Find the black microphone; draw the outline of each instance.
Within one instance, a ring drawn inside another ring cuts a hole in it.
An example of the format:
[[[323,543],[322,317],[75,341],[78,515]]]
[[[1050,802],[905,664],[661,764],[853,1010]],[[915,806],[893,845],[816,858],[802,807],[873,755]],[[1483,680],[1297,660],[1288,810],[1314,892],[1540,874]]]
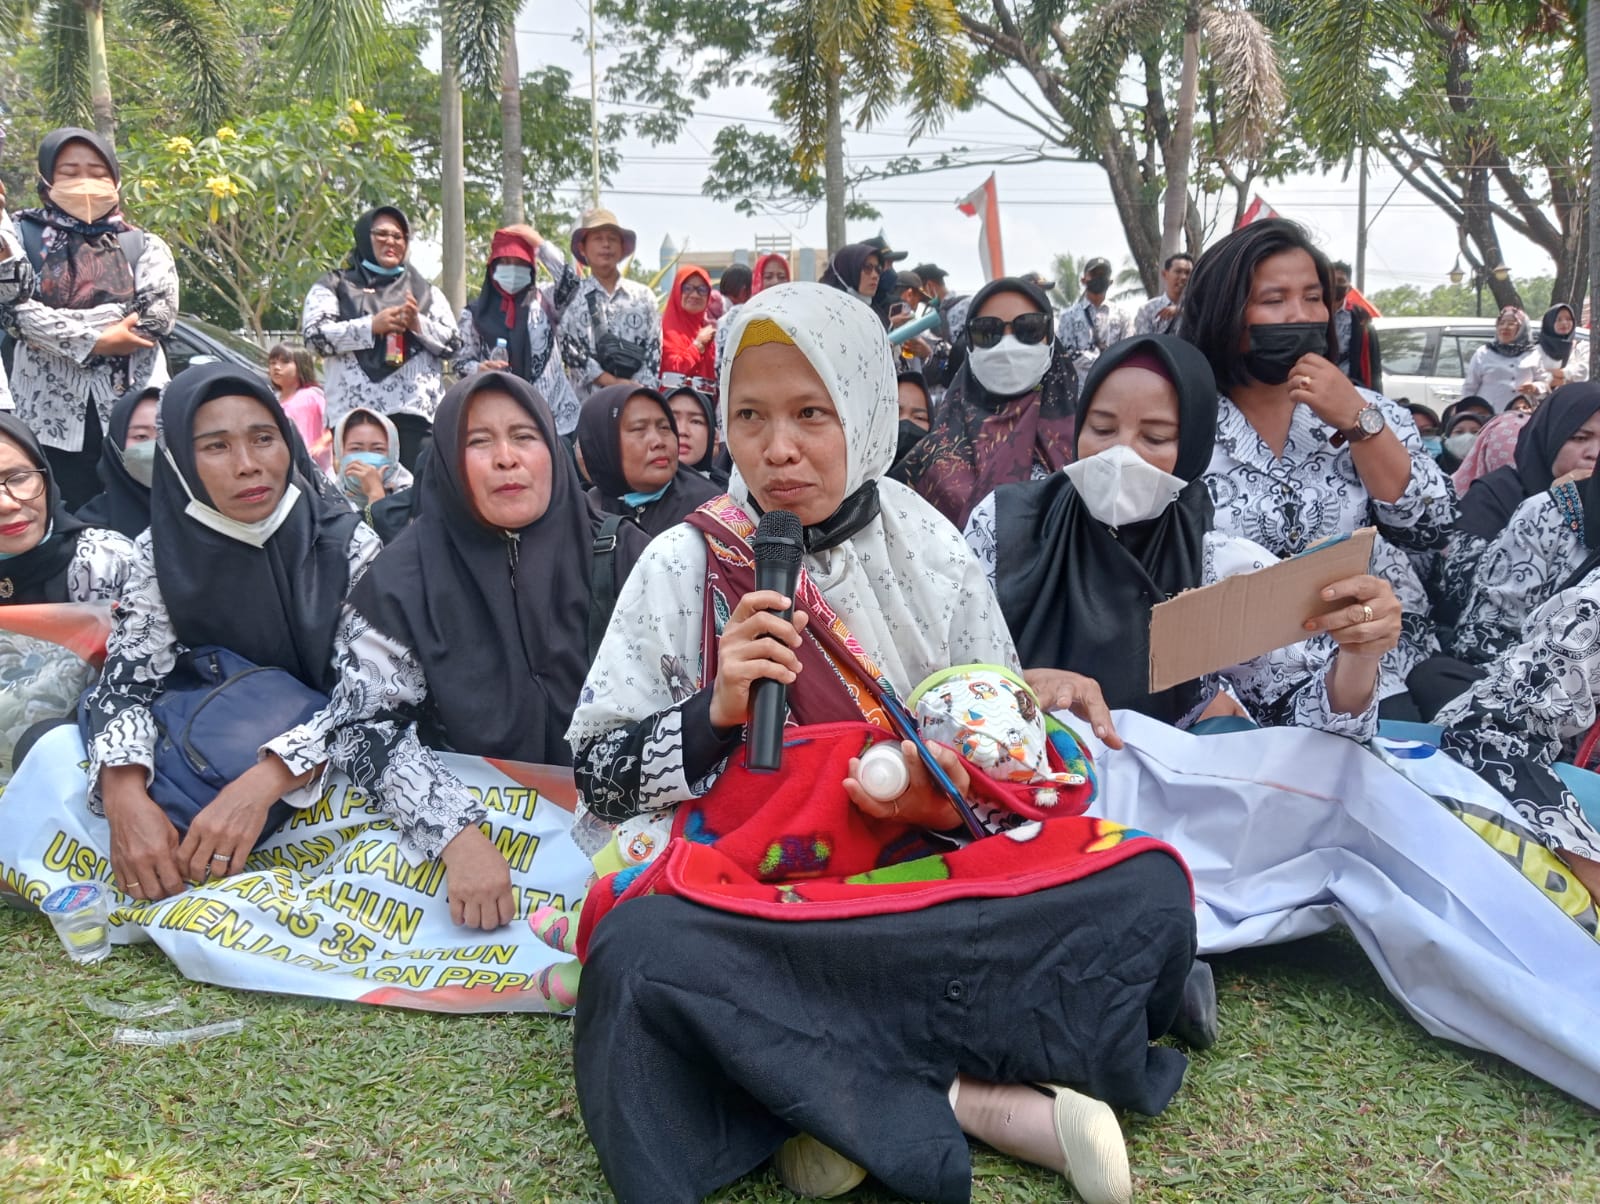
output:
[[[803,526],[797,515],[784,509],[763,513],[752,543],[755,561],[755,590],[773,591],[791,599],[790,608],[779,613],[786,619],[793,619],[793,602],[803,551]],[[746,736],[747,744],[746,766],[755,772],[771,772],[780,769],[787,708],[787,687],[785,683],[764,677],[752,684]]]

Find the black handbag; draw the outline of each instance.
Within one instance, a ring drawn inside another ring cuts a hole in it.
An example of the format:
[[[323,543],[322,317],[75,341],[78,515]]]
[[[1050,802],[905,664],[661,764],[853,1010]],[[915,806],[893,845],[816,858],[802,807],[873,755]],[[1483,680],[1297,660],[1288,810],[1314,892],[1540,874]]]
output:
[[[596,294],[591,291],[586,298],[591,320],[591,329],[594,333],[594,349],[596,361],[605,372],[624,380],[634,379],[646,361],[647,349],[639,344],[622,338],[604,327]]]

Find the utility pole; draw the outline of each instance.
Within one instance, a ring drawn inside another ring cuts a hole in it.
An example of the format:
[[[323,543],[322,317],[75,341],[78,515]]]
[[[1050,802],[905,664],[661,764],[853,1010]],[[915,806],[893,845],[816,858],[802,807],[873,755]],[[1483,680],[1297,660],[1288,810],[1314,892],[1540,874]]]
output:
[[[1358,227],[1355,257],[1355,287],[1364,295],[1366,291],[1365,266],[1368,232],[1367,208],[1368,188],[1368,164],[1366,144],[1364,138],[1359,151],[1358,213]]]
[[[600,201],[600,156],[598,130],[598,105],[594,0],[589,0],[588,6],[589,28],[588,50],[591,98],[591,145],[592,191],[591,206],[598,208]]]

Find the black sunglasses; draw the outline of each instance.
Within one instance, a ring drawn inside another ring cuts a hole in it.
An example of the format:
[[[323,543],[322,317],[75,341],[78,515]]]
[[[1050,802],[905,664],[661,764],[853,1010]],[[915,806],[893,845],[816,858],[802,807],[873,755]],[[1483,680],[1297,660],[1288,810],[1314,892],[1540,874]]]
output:
[[[1009,330],[1021,344],[1036,345],[1047,340],[1051,332],[1050,314],[1034,312],[1020,315],[1008,322],[994,316],[983,316],[970,319],[966,325],[972,346],[981,350],[995,347]]]

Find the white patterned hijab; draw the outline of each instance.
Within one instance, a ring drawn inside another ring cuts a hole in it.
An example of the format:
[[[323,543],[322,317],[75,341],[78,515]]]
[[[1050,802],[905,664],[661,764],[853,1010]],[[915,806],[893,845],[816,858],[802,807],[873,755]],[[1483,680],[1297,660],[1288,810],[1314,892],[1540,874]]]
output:
[[[837,409],[847,444],[846,498],[868,481],[877,480],[880,515],[839,546],[807,555],[803,563],[809,577],[888,676],[902,700],[927,676],[956,664],[982,663],[1018,666],[1012,641],[984,574],[958,530],[916,492],[884,477],[893,460],[898,430],[898,398],[891,351],[878,316],[858,298],[818,283],[790,283],[763,290],[741,308],[728,335],[727,348],[738,349],[749,324],[766,318],[788,335],[821,379]],[[734,352],[721,364],[722,434],[726,445]],[[736,502],[748,503],[749,492],[736,463],[727,489]]]

